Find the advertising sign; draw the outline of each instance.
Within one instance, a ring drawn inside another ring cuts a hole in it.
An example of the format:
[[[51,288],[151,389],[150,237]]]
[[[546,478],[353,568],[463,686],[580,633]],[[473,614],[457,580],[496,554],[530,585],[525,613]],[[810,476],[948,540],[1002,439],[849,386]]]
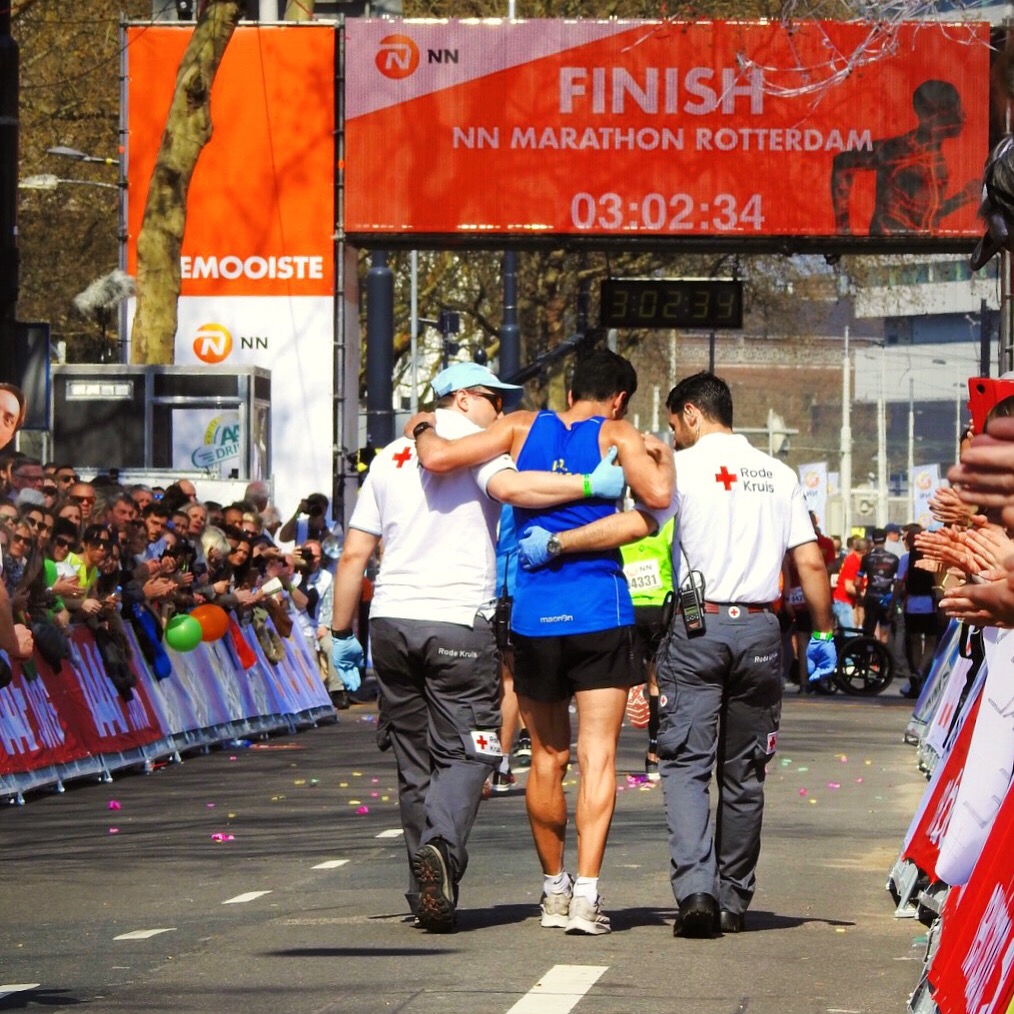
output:
[[[988,24],[906,23],[876,30],[863,22],[418,21],[352,19],[347,23],[345,229],[353,237],[523,237],[667,239],[797,237],[976,237],[982,168],[988,149],[989,69]]]
[[[334,308],[335,30],[328,25],[239,26],[227,47],[211,92],[212,136],[200,155],[187,198],[187,223],[181,254],[181,280],[175,360],[178,365],[259,366],[272,371],[272,460],[277,500],[286,514],[310,491],[331,492],[331,470]],[[144,25],[127,30],[128,80],[128,272],[136,273],[136,245],[154,162],[161,142],[179,63],[193,29],[189,26]],[[176,468],[209,467],[227,476],[228,427],[225,423],[207,442],[210,418],[195,418],[191,434],[176,436],[183,413],[176,413],[174,428]]]

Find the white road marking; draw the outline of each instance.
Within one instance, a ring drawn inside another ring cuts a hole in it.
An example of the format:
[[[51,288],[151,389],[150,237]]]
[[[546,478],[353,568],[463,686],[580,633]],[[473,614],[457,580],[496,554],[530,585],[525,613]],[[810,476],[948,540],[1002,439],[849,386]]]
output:
[[[395,828],[386,830],[376,835],[376,838],[392,838],[401,837],[404,833],[403,828]]]
[[[325,870],[334,869],[343,866],[350,861],[346,859],[340,859],[338,860],[331,860],[323,862],[312,867],[312,869],[321,870]]]
[[[269,891],[256,891],[244,893],[222,902],[222,904],[235,904],[246,903],[273,892]]]
[[[28,991],[38,988],[43,984],[40,983],[24,983],[20,984],[0,984],[0,999],[17,992]]]
[[[174,932],[177,928],[158,928],[146,930],[137,930],[116,936],[113,940],[139,940],[148,939],[154,936],[168,932]]]
[[[551,968],[527,994],[512,1007],[506,1014],[568,1014],[610,966],[555,965]]]

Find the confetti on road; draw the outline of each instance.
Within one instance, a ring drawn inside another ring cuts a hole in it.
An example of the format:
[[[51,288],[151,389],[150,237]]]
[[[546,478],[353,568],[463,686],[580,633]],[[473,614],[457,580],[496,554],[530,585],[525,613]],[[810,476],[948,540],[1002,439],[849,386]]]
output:
[[[107,805],[107,809],[114,811],[120,810],[122,808],[120,802],[116,800],[110,800]]]
[[[360,815],[364,815],[369,813],[369,809],[366,805],[362,805],[357,808],[356,813]]]
[[[118,834],[120,829],[117,827],[110,827],[108,833],[112,835]]]
[[[210,836],[212,841],[220,843],[233,841],[236,837],[232,834],[226,833],[214,833]]]

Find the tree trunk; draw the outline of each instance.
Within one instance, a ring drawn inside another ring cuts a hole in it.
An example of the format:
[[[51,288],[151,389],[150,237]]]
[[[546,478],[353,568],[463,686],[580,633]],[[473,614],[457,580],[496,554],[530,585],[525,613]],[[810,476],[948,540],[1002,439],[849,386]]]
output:
[[[177,322],[177,306],[180,289],[180,254],[186,223],[187,196],[192,175],[201,152],[212,135],[210,96],[215,74],[244,7],[244,0],[207,0],[178,69],[174,94],[150,184],[137,245],[137,302],[131,341],[131,362],[143,364],[173,364]]]

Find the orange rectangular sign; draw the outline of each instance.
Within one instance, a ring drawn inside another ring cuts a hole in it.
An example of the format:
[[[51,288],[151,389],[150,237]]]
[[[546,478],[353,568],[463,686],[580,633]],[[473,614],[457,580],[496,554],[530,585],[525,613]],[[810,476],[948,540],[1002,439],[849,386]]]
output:
[[[240,26],[225,50],[211,93],[212,136],[200,154],[187,197],[187,221],[181,256],[182,296],[293,296],[332,295],[334,282],[334,130],[335,32],[323,26]],[[127,28],[128,60],[127,105],[128,118],[128,272],[136,273],[136,246],[151,177],[175,86],[176,71],[192,33],[192,27],[145,26]]]
[[[380,237],[533,238],[544,236],[665,238],[876,237],[971,239],[981,232],[976,219],[983,163],[988,151],[989,33],[987,24],[798,22],[390,21],[351,19],[347,22],[345,230],[356,241]]]

